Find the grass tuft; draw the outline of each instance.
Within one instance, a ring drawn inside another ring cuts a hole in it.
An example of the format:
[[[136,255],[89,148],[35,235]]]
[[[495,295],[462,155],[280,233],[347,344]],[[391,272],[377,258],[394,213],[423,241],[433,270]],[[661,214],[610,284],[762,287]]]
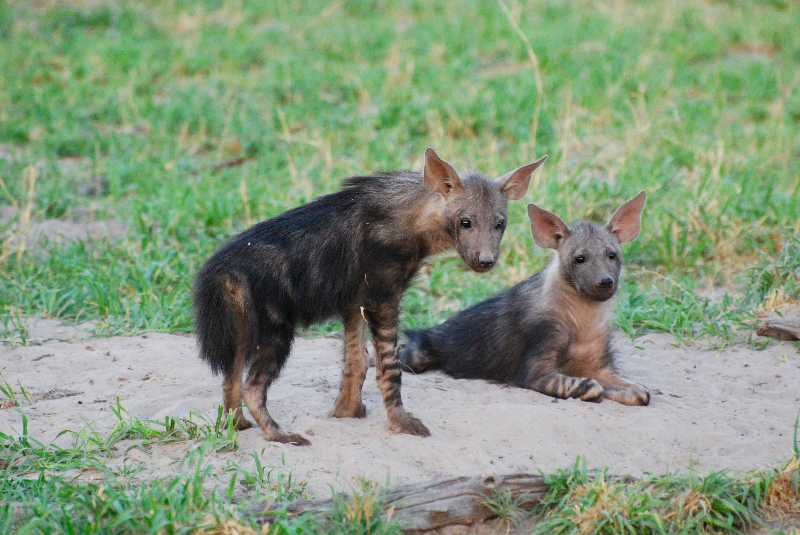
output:
[[[770,516],[794,516],[800,518],[800,457],[796,457],[784,465],[782,470],[772,481],[767,491],[764,508],[765,512]]]
[[[281,453],[281,467],[263,465],[259,453],[255,450],[251,453],[254,460],[254,469],[249,471],[244,469],[237,463],[229,459],[226,466],[222,469],[223,473],[233,472],[234,476],[231,485],[235,485],[235,478],[239,476],[239,484],[245,490],[252,501],[259,502],[267,499],[278,502],[289,501],[307,496],[306,487],[307,482],[294,480],[290,471],[285,470],[285,456]]]
[[[392,520],[391,511],[385,512],[384,507],[386,489],[362,479],[361,488],[349,495],[344,493],[334,492],[332,509],[312,520],[310,529],[306,528],[309,533],[319,534],[334,533],[344,535],[397,535],[401,533],[398,523]],[[270,533],[287,533],[286,529],[292,527],[290,523],[282,527],[275,526]]]
[[[21,400],[18,398],[17,393],[11,385],[3,378],[2,373],[0,373],[0,410],[16,407],[21,405]],[[27,391],[22,384],[18,380],[17,385],[19,388],[19,395],[22,396],[27,404],[32,404],[33,402]]]
[[[628,481],[609,477],[605,470],[598,470],[592,477],[587,473],[585,463],[577,462],[572,471],[563,471],[548,478],[549,492],[537,511],[543,520],[536,525],[535,532],[580,534],[597,533],[684,533],[689,534],[738,532],[751,527],[762,525],[763,519],[773,512],[771,503],[797,504],[797,496],[779,494],[788,480],[797,476],[796,468],[768,473],[757,472],[743,477],[714,472],[702,478],[672,474],[661,477],[649,476],[637,481]]]
[[[765,262],[760,266],[751,270],[752,275],[743,303],[757,307],[759,313],[766,314],[787,304],[800,304],[800,236],[787,236],[784,241],[780,252],[776,257]]]
[[[782,516],[790,515],[800,519],[800,441],[798,441],[798,429],[800,425],[800,410],[794,427],[793,444],[793,456],[783,467],[771,483],[767,491],[765,508],[768,514]]]
[[[483,504],[504,523],[510,527],[519,524],[528,516],[521,506],[523,499],[520,497],[514,497],[511,490],[507,489],[503,492],[496,490]]]
[[[227,469],[219,470],[205,460],[221,451],[225,420],[215,426],[210,423],[197,427],[195,432],[178,437],[172,429],[158,430],[158,423],[136,419],[124,420],[124,428],[152,440],[159,432],[164,440],[185,440],[193,443],[181,460],[176,475],[141,481],[141,466],[125,463],[120,467],[108,467],[107,461],[117,442],[130,436],[116,433],[119,423],[105,440],[94,429],[74,434],[76,442],[69,448],[53,444],[45,445],[29,435],[27,418],[21,411],[22,431],[17,439],[0,432],[0,526],[9,527],[4,532],[44,534],[55,533],[177,533],[193,529],[233,529],[238,525],[251,529],[258,529],[248,518],[248,500],[242,502],[234,495],[235,477],[226,483],[224,476],[233,470],[259,485],[258,500],[282,501],[305,495],[304,484],[297,484],[283,467],[264,467],[259,463],[252,474],[229,460]],[[117,402],[118,416],[128,414]],[[84,474],[92,474],[87,482]]]

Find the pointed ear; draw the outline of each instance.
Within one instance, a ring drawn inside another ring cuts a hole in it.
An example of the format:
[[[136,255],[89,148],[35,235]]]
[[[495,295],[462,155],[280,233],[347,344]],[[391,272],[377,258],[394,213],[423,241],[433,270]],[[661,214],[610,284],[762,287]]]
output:
[[[528,189],[532,173],[547,160],[547,154],[536,162],[528,164],[506,174],[495,180],[495,183],[499,186],[501,191],[508,200],[519,200],[524,196]]]
[[[455,170],[450,164],[438,157],[435,151],[430,147],[425,150],[424,180],[424,184],[427,189],[440,194],[446,199],[450,194],[459,193],[464,189],[459,176]]]
[[[539,247],[553,249],[557,249],[571,233],[569,228],[560,217],[533,204],[528,204],[527,209],[528,214],[531,224],[531,231],[535,242]]]
[[[607,229],[617,238],[620,243],[628,243],[634,240],[638,235],[640,231],[640,219],[641,213],[645,205],[646,197],[645,191],[641,191],[637,196],[620,206],[615,212],[606,226]]]

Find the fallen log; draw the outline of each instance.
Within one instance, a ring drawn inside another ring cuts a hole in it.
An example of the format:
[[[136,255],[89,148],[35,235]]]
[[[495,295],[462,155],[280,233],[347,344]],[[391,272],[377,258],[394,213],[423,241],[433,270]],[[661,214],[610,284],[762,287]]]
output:
[[[517,507],[528,510],[541,501],[547,489],[543,475],[514,474],[502,476],[452,477],[440,477],[427,482],[390,487],[384,495],[384,511],[394,519],[399,520],[404,530],[428,530],[455,524],[469,524],[498,516],[485,504],[498,496],[509,495]],[[286,503],[261,504],[250,509],[260,524],[269,523],[275,518],[272,512],[285,510],[293,516],[312,512],[323,513],[333,508],[335,502],[331,499],[322,501],[310,500],[298,500]]]
[[[785,341],[800,341],[800,318],[794,317],[792,318],[773,318],[766,320],[762,326],[757,329],[757,334],[761,336],[769,337]]]

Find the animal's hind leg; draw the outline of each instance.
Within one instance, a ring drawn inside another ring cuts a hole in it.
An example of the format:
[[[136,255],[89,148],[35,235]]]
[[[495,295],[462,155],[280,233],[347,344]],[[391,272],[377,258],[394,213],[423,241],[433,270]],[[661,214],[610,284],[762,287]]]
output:
[[[248,349],[246,342],[249,335],[246,320],[246,314],[251,313],[248,309],[247,303],[249,302],[246,286],[243,282],[229,277],[224,282],[229,305],[234,312],[235,340],[236,347],[234,360],[232,368],[225,376],[223,383],[223,404],[225,417],[229,415],[230,411],[234,411],[234,422],[236,430],[244,430],[253,426],[245,417],[241,407],[243,403],[242,392],[242,374],[246,361]]]
[[[401,398],[401,369],[397,349],[398,305],[382,304],[377,310],[365,311],[372,334],[376,352],[376,370],[377,382],[382,393],[389,423],[390,430],[397,433],[405,433],[420,436],[429,436],[430,432],[420,420],[414,417],[404,409]]]
[[[268,341],[262,340],[260,345],[256,349],[256,354],[252,360],[243,396],[249,410],[256,422],[265,434],[268,440],[283,443],[292,443],[298,445],[310,445],[310,441],[298,434],[284,432],[270,414],[266,407],[268,390],[272,383],[277,377],[288,357],[290,351],[293,334],[290,330],[289,335],[274,336]]]
[[[562,399],[574,398],[578,398],[584,401],[598,402],[602,400],[603,388],[599,382],[592,378],[580,377],[573,377],[556,372],[552,372],[535,378],[529,382],[528,388],[550,396]]]
[[[345,360],[340,391],[336,401],[332,416],[341,418],[346,417],[364,418],[366,414],[366,408],[362,401],[361,392],[368,368],[366,344],[366,325],[361,315],[360,307],[353,307],[348,311],[345,321],[345,341],[344,346]]]
[[[650,398],[650,393],[644,386],[630,382],[618,376],[609,368],[605,368],[593,375],[603,387],[603,397],[630,406],[645,406],[649,404]]]
[[[224,413],[227,417],[230,411],[234,411],[234,424],[236,429],[241,431],[252,427],[252,423],[247,420],[244,415],[242,409],[243,400],[242,395],[242,374],[245,361],[244,351],[237,349],[237,353],[234,368],[231,374],[225,377],[223,384],[223,399]]]

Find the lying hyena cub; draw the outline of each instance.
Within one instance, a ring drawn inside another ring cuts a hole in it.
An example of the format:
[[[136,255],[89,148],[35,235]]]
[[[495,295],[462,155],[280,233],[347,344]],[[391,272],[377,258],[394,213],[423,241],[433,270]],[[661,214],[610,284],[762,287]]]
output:
[[[648,405],[651,396],[645,387],[625,381],[615,373],[609,328],[622,262],[620,245],[632,241],[640,232],[640,216],[647,195],[643,192],[619,207],[606,226],[582,220],[569,228],[558,216],[531,204],[527,208],[536,245],[556,250],[552,260],[545,269],[517,285],[485,301],[463,311],[436,327],[408,332],[409,342],[401,351],[401,361],[405,369],[418,373],[437,368],[456,378],[479,378],[497,381],[531,389],[558,398],[574,398],[598,402],[606,398],[628,405]]]

